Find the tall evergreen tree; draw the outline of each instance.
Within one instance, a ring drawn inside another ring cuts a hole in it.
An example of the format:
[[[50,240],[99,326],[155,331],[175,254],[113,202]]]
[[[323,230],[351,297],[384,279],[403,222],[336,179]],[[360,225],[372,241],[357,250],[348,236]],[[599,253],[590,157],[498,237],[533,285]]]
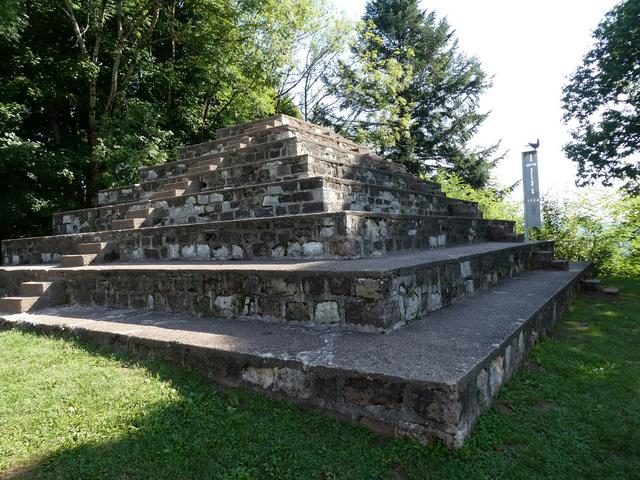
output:
[[[490,179],[490,170],[499,159],[495,156],[499,143],[480,149],[471,149],[468,144],[488,114],[477,111],[480,96],[492,84],[476,58],[468,56],[460,51],[453,31],[445,19],[437,19],[434,13],[421,10],[418,0],[369,0],[363,19],[363,26],[352,50],[352,58],[343,62],[341,67],[343,80],[335,91],[335,95],[342,98],[341,106],[328,118],[344,131],[358,137],[357,131],[382,129],[387,133],[383,135],[371,134],[374,146],[383,154],[405,164],[414,173],[428,172],[442,166],[451,167],[468,183],[476,187],[486,186]],[[390,78],[396,78],[394,99],[383,98],[378,108],[387,112],[383,122],[371,121],[372,100],[376,98],[366,94],[372,91],[371,83],[376,81],[375,75],[388,82]],[[379,68],[362,68],[363,59]],[[368,58],[362,55],[363,50],[368,52]]]

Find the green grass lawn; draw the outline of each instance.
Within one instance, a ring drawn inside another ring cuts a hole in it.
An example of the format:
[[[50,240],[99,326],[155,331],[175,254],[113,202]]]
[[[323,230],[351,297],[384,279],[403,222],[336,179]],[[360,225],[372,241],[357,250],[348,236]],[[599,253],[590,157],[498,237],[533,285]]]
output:
[[[525,364],[503,389],[493,409],[482,417],[463,449],[451,452],[440,446],[423,446],[407,439],[392,439],[309,412],[301,408],[240,391],[212,387],[193,373],[172,368],[159,361],[139,361],[68,341],[12,331],[0,332],[0,478],[229,479],[335,479],[501,478],[510,479],[560,478],[581,479],[640,478],[640,280],[611,280],[606,283],[622,288],[619,300],[583,299],[530,354]]]

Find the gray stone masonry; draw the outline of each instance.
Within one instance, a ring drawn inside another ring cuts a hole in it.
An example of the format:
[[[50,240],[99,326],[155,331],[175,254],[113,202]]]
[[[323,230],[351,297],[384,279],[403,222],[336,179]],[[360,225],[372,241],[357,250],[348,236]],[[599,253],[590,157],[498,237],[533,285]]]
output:
[[[460,217],[417,216],[345,211],[341,212],[312,214],[182,225],[159,226],[155,227],[7,240],[2,243],[3,264],[7,265],[51,263],[59,263],[61,255],[78,254],[78,244],[103,241],[108,244],[104,252],[106,260],[132,261],[149,260],[233,260],[263,258],[355,258],[377,256],[413,250],[443,248],[451,246],[490,241],[506,241],[509,234],[513,234],[513,222]]]
[[[178,366],[193,368],[216,384],[238,387],[309,406],[324,414],[369,427],[385,434],[413,437],[422,442],[440,441],[452,448],[460,447],[481,413],[487,410],[501,387],[510,377],[537,341],[548,332],[579,291],[579,279],[586,273],[587,264],[572,264],[569,271],[538,271],[520,275],[499,288],[486,290],[473,297],[431,315],[429,321],[417,322],[385,335],[324,329],[320,330],[249,321],[215,320],[145,311],[119,310],[78,306],[50,309],[34,314],[10,315],[0,318],[0,326],[82,339],[112,350],[131,352],[141,357],[158,356]],[[333,314],[331,308],[322,308],[327,317]]]
[[[420,319],[427,314],[445,307],[481,289],[485,289],[532,268],[535,251],[553,248],[548,242],[531,242],[520,244],[476,244],[376,258],[347,261],[325,261],[235,262],[190,264],[116,264],[78,268],[6,267],[0,270],[0,294],[11,296],[23,281],[65,280],[71,303],[103,305],[119,308],[147,308],[158,311],[193,313],[217,317],[299,323],[319,326],[328,325],[359,330],[389,330]]]
[[[372,184],[381,187],[388,187],[438,193],[440,188],[435,184],[420,181],[411,176],[354,164],[342,163],[336,160],[315,158],[309,155],[304,155],[274,160],[267,160],[251,163],[240,163],[217,168],[211,171],[192,173],[187,172],[179,176],[165,177],[143,182],[137,185],[126,186],[100,191],[99,198],[99,205],[111,205],[119,203],[127,203],[151,199],[158,190],[169,189],[173,186],[184,181],[191,182],[186,193],[197,193],[202,190],[220,189],[320,176],[338,178]]]
[[[392,187],[381,187],[367,183],[324,177],[312,177],[299,180],[291,180],[218,190],[206,190],[196,193],[160,199],[59,213],[53,216],[53,234],[67,234],[109,230],[114,220],[122,220],[135,210],[151,209],[149,217],[142,223],[143,227],[245,219],[321,212],[354,211],[369,211],[375,213],[394,213],[400,215],[442,216],[450,214],[450,205],[459,205],[459,201],[449,199],[440,194],[427,193]],[[474,205],[462,216],[480,216]]]
[[[358,153],[330,142],[325,138],[289,127],[281,127],[277,130],[270,131],[263,137],[253,137],[251,142],[243,146],[234,145],[220,151],[216,151],[155,166],[141,169],[140,173],[141,181],[146,181],[186,174],[192,168],[209,164],[222,168],[234,165],[258,163],[270,160],[274,161],[307,154],[319,159],[331,160],[345,164],[385,170],[406,177],[405,169],[400,165],[392,163],[370,153]],[[419,181],[413,178],[414,183]]]
[[[282,114],[216,131],[216,139],[184,147],[179,160],[140,169],[140,183],[99,191],[96,207],[54,214],[52,236],[3,240],[0,276],[0,309],[23,314],[0,317],[0,324],[57,333],[72,331],[89,340],[141,354],[157,354],[181,365],[197,368],[209,379],[301,403],[389,434],[413,436],[423,442],[438,440],[457,448],[535,341],[567,306],[588,266],[555,261],[552,242],[523,242],[512,221],[483,219],[476,203],[447,197],[436,183],[410,175],[406,169],[327,129]],[[71,305],[39,315],[40,308],[63,303]]]

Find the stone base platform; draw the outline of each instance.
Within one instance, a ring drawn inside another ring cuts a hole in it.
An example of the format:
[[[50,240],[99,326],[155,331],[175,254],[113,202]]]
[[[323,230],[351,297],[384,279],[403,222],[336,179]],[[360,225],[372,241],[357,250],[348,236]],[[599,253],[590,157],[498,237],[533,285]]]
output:
[[[365,425],[388,434],[411,436],[422,442],[440,440],[450,447],[459,447],[482,411],[486,410],[498,391],[534,344],[556,321],[579,291],[580,279],[588,270],[589,264],[573,263],[567,271],[540,270],[519,274],[510,281],[479,292],[421,320],[385,334],[316,328],[251,321],[240,322],[229,319],[209,319],[194,316],[130,310],[116,310],[92,306],[57,307],[30,314],[3,315],[0,325],[45,333],[76,337],[117,350],[132,352],[141,356],[156,355],[178,365],[194,368],[215,383],[244,388],[313,407],[326,414]]]
[[[513,222],[464,217],[420,216],[348,211],[337,212],[305,214],[272,218],[257,218],[193,224],[147,227],[125,230],[117,230],[2,240],[2,254],[4,265],[59,263],[61,255],[78,254],[80,243],[107,242],[101,261],[180,260],[238,260],[262,258],[347,258],[374,257],[411,250],[440,248],[486,241],[499,241],[513,234]]]
[[[238,262],[157,262],[96,264],[83,267],[11,266],[0,268],[0,296],[16,296],[23,281],[62,281],[69,301],[76,304],[106,306],[116,308],[145,308],[156,311],[189,313],[243,320],[254,319],[321,326],[328,325],[359,330],[389,330],[419,319],[428,313],[448,306],[478,290],[506,281],[518,274],[535,268],[538,251],[550,253],[552,242],[527,242],[522,243],[488,242],[356,260],[258,260]]]

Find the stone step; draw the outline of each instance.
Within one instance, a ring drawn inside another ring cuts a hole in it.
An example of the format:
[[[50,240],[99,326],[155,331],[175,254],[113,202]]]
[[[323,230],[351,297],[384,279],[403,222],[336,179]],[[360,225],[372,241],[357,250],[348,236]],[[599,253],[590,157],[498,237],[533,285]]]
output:
[[[252,134],[239,134],[220,139],[209,140],[201,143],[188,145],[182,148],[180,156],[181,160],[186,160],[202,154],[202,152],[222,151],[227,146],[234,144],[241,143],[250,144],[252,140],[253,132],[249,132]],[[261,132],[261,129],[256,129],[255,132]]]
[[[237,143],[236,143],[224,146],[223,151],[228,152],[237,150],[245,148],[249,146],[247,143],[239,142]]]
[[[229,127],[224,127],[216,130],[216,140],[224,140],[225,138],[248,134],[270,129],[285,124],[282,120],[275,118],[271,118],[269,119],[265,119],[254,122],[250,122]]]
[[[508,242],[521,242],[525,241],[524,235],[523,234],[513,233],[508,233],[506,234],[505,235],[504,240]]]
[[[222,170],[230,168],[231,166],[219,167],[219,163],[223,161],[225,157],[213,157],[198,161],[195,165],[195,167],[201,167],[210,166],[215,167],[210,171],[218,170]],[[247,164],[239,164],[242,166]],[[248,165],[253,165],[252,163]]]
[[[285,115],[279,115],[270,119],[223,128],[216,131],[216,139],[226,139],[243,134],[254,134],[268,131],[271,128],[275,128],[281,126],[287,126],[294,129],[305,132],[312,133],[319,136],[325,136],[351,147],[362,147],[351,140],[341,136],[329,128],[321,126],[292,117]]]
[[[89,243],[82,243],[78,244],[78,254],[98,254],[102,253],[107,246],[107,242],[91,242]]]
[[[185,146],[182,150],[179,162],[190,162],[195,159],[201,158],[205,156],[223,155],[229,152],[231,147],[243,144],[247,146],[253,145],[259,148],[264,145],[277,141],[276,137],[279,135],[289,136],[293,129],[285,126],[276,130],[268,129],[258,129],[254,130],[248,134],[235,134],[229,137],[222,139],[211,140],[197,144]]]
[[[8,312],[13,313],[21,313],[29,311],[36,303],[40,297],[38,296],[17,296],[15,297],[8,297],[0,298],[0,311]]]
[[[125,221],[127,212],[135,208],[155,208],[153,220],[146,223],[146,227],[174,224],[186,224],[265,217],[275,217],[298,214],[343,211],[355,211],[409,215],[448,216],[449,200],[439,192],[424,192],[391,186],[382,186],[378,184],[319,176],[315,176],[229,188],[203,189],[196,194],[187,194],[160,199],[53,214],[53,234],[99,231],[116,228],[121,229],[138,228],[130,223],[115,226],[114,221]],[[463,215],[455,218],[480,219],[471,215]],[[463,205],[468,209],[478,209],[473,203]]]
[[[203,153],[195,153],[199,150],[209,152],[206,154],[221,154],[227,152],[232,152],[249,147],[251,141],[250,137],[243,135],[235,135],[228,141],[224,140],[216,140],[188,146],[187,149],[192,151],[183,150],[182,160],[189,160]]]
[[[509,229],[504,227],[506,226],[498,224],[494,225],[493,224],[488,227],[488,236],[491,241],[512,241],[515,239],[513,229],[511,225]]]
[[[288,135],[265,142],[256,144],[251,148],[234,152],[206,152],[175,165],[190,165],[212,163],[222,167],[227,167],[242,164],[247,168],[265,161],[277,162],[301,156],[300,149],[305,150],[305,154],[317,159],[345,163],[349,165],[383,170],[406,175],[399,164],[391,162],[367,152],[367,155],[361,148],[359,153],[348,147],[331,147],[326,144],[326,138],[322,137],[320,139]],[[155,168],[163,171],[168,166],[174,166],[175,161]]]
[[[140,177],[142,182],[169,178],[185,174],[198,163],[204,160],[215,161],[219,167],[235,165],[242,163],[251,164],[270,160],[276,162],[292,157],[300,156],[301,150],[318,159],[332,159],[356,166],[374,168],[394,173],[407,175],[406,170],[402,165],[384,159],[368,152],[366,155],[352,152],[350,145],[343,145],[334,139],[320,135],[302,132],[289,128],[270,138],[266,138],[259,142],[255,142],[251,147],[230,152],[204,148],[194,150],[191,157],[140,170]]]
[[[490,227],[498,226],[503,234],[514,229],[513,222],[456,217],[426,216],[340,211],[342,212],[318,213],[200,223],[187,225],[177,224],[141,229],[93,232],[2,241],[6,258],[21,263],[40,264],[46,258],[48,262],[54,262],[60,255],[75,253],[77,244],[101,240],[110,244],[110,260],[174,260],[178,259],[219,260],[238,258],[238,249],[243,259],[260,258],[309,258],[305,253],[313,253],[314,258],[355,258],[379,256],[413,250],[432,249],[479,242],[496,241],[489,233]],[[504,235],[500,241],[506,242]]]
[[[551,261],[550,266],[552,269],[561,270],[567,270],[569,267],[569,263],[567,260],[559,259],[555,259]]]
[[[550,247],[548,242],[530,242],[520,244],[484,243],[340,262],[333,261],[265,260],[208,263],[174,262],[119,263],[90,265],[80,270],[50,270],[66,282],[66,291],[72,303],[89,303],[114,307],[134,305],[164,311],[202,314],[208,316],[312,324],[318,326],[333,326],[355,330],[380,331],[391,330],[420,319],[431,312],[447,307],[479,290],[507,281],[516,274],[532,269],[533,251]],[[199,252],[200,246],[189,246],[193,260]]]
[[[111,223],[111,230],[121,230],[136,229],[140,227],[144,222],[146,218],[126,218],[128,219],[113,220]]]
[[[619,289],[617,288],[607,287],[603,287],[602,289],[602,293],[606,295],[614,296],[618,296],[619,294]]]
[[[282,126],[282,122],[275,121],[268,124],[261,126],[257,126],[244,130],[244,135],[248,135],[252,134],[280,126]]]
[[[469,203],[463,203],[459,201],[454,201],[449,204],[448,209],[449,215],[454,216],[468,217],[475,218],[482,218],[482,213],[478,210],[477,206]]]
[[[171,190],[181,190],[185,191],[190,188],[193,183],[190,179],[185,179],[177,181],[168,183],[165,186]]]
[[[26,297],[38,297],[44,294],[48,288],[52,285],[52,282],[43,282],[31,281],[29,282],[23,282],[20,286],[20,295]]]
[[[143,182],[139,185],[127,186],[102,192],[100,204],[116,204],[150,199],[155,192],[169,188],[175,188],[176,182],[191,181],[189,187],[182,185],[190,194],[202,190],[221,188],[233,188],[245,185],[256,185],[261,183],[320,175],[330,177],[371,183],[384,187],[405,188],[444,196],[438,185],[432,182],[423,181],[411,176],[368,167],[351,164],[305,155],[300,155],[281,159],[275,162],[271,160],[264,160],[247,163],[234,163],[222,165],[216,164],[224,161],[223,157],[215,157],[199,161],[178,175]]]
[[[192,167],[189,168],[189,174],[199,174],[211,172],[218,170],[218,166],[214,164],[207,164],[199,165]]]
[[[157,192],[152,195],[152,199],[156,200],[159,199],[163,199],[175,197],[183,195],[185,191],[184,189],[171,189],[167,190],[164,190]]]
[[[129,210],[126,214],[126,218],[129,219],[135,219],[133,218],[141,219],[145,219],[149,217],[152,213],[154,209],[148,208],[142,208],[144,209],[139,209]]]
[[[81,254],[77,255],[61,255],[61,267],[66,268],[80,267],[89,265],[99,256],[96,254]]]
[[[554,259],[554,252],[551,250],[543,250],[536,252],[534,259],[535,268],[550,268]]]
[[[596,292],[601,292],[603,287],[602,288],[601,282],[599,279],[595,279],[591,278],[592,279],[583,279],[581,283],[583,288],[587,291]]]
[[[569,271],[538,270],[519,275],[516,280],[478,293],[471,301],[461,302],[431,315],[428,321],[417,322],[386,335],[374,335],[364,332],[344,332],[335,329],[291,328],[274,323],[205,318],[184,314],[149,313],[138,310],[69,306],[62,312],[45,312],[15,319],[6,317],[3,325],[64,336],[73,331],[80,339],[102,345],[115,345],[137,355],[152,355],[163,358],[181,368],[192,368],[217,384],[243,388],[308,406],[334,418],[347,419],[388,434],[409,436],[423,442],[440,441],[452,448],[460,447],[480,414],[488,410],[502,386],[523,362],[526,355],[539,339],[547,334],[577,294],[577,281],[587,268],[587,264],[572,264]]]

